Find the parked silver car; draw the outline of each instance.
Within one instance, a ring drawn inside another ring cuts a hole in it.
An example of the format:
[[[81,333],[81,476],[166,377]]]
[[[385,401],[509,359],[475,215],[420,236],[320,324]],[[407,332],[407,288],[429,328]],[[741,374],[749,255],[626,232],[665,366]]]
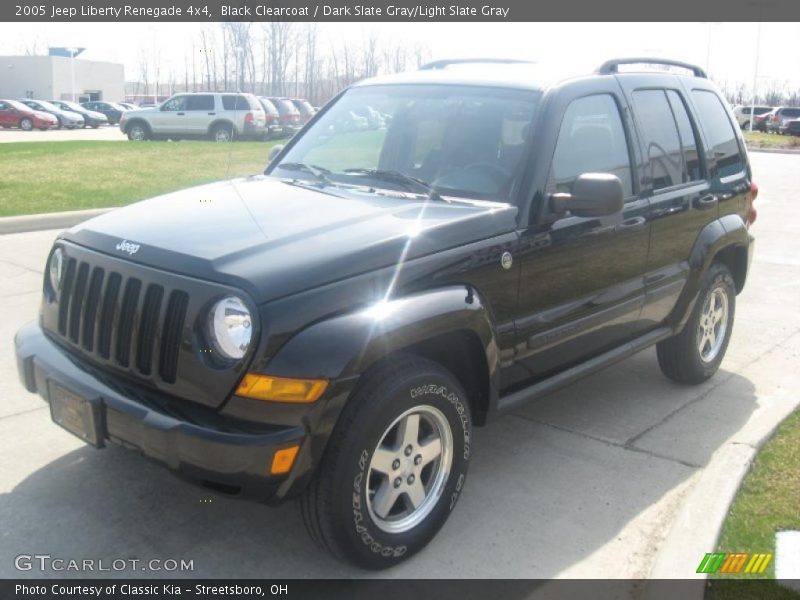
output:
[[[762,116],[772,111],[773,107],[756,105],[755,107],[748,105],[738,105],[733,108],[733,113],[739,126],[743,129],[748,129],[753,114],[757,117]],[[753,123],[755,130],[757,121]]]
[[[121,118],[119,125],[121,130],[131,141],[139,141],[151,139],[179,139],[202,138],[209,139],[219,142],[227,142],[239,139],[263,139],[267,133],[265,111],[254,95],[243,93],[181,93],[173,96],[157,107],[126,111]]]

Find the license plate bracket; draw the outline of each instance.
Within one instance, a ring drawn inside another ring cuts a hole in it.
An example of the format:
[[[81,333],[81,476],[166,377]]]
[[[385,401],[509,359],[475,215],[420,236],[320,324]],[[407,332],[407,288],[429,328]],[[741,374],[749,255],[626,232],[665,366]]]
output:
[[[93,401],[74,392],[57,383],[49,381],[49,392],[51,419],[57,424],[90,445],[100,449],[104,444],[104,437],[102,433],[102,406],[99,400]]]

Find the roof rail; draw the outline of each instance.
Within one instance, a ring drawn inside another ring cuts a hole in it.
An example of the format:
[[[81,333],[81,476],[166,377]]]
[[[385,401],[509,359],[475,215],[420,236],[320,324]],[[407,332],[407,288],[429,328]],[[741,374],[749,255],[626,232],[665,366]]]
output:
[[[422,65],[418,70],[434,70],[443,69],[451,65],[468,64],[533,64],[533,61],[513,59],[491,58],[466,58],[464,59],[445,59],[435,61]]]
[[[665,65],[683,68],[692,71],[695,77],[708,78],[705,72],[701,67],[692,64],[674,60],[659,58],[638,58],[628,58],[612,59],[605,62],[597,69],[597,74],[613,74],[619,72],[618,68],[620,65],[637,64],[642,64]]]

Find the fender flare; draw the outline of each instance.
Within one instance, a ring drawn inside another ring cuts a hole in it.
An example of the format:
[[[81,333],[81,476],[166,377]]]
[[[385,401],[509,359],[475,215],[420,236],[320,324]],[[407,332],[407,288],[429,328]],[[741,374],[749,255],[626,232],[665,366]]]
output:
[[[499,367],[499,352],[494,332],[493,320],[484,302],[473,288],[465,286],[450,286],[406,296],[318,322],[302,330],[285,343],[266,365],[265,371],[278,376],[304,378],[322,378],[333,380],[357,377],[378,361],[390,354],[444,334],[466,331],[474,333],[481,342],[489,372],[491,401],[495,400]]]
[[[734,246],[746,247],[751,243],[745,222],[739,214],[728,214],[708,223],[701,231],[696,239],[688,260],[690,272],[687,282],[675,308],[673,314],[677,316],[674,321],[676,334],[682,329],[690,317],[704,278],[715,258],[723,249]]]

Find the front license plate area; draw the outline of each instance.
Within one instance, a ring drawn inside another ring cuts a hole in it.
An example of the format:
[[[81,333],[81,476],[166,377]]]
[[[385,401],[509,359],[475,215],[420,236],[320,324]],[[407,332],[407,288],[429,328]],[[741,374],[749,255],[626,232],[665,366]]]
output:
[[[49,385],[49,392],[51,417],[54,422],[84,441],[98,448],[103,446],[103,437],[100,432],[101,416],[99,403],[95,403],[51,381]]]

